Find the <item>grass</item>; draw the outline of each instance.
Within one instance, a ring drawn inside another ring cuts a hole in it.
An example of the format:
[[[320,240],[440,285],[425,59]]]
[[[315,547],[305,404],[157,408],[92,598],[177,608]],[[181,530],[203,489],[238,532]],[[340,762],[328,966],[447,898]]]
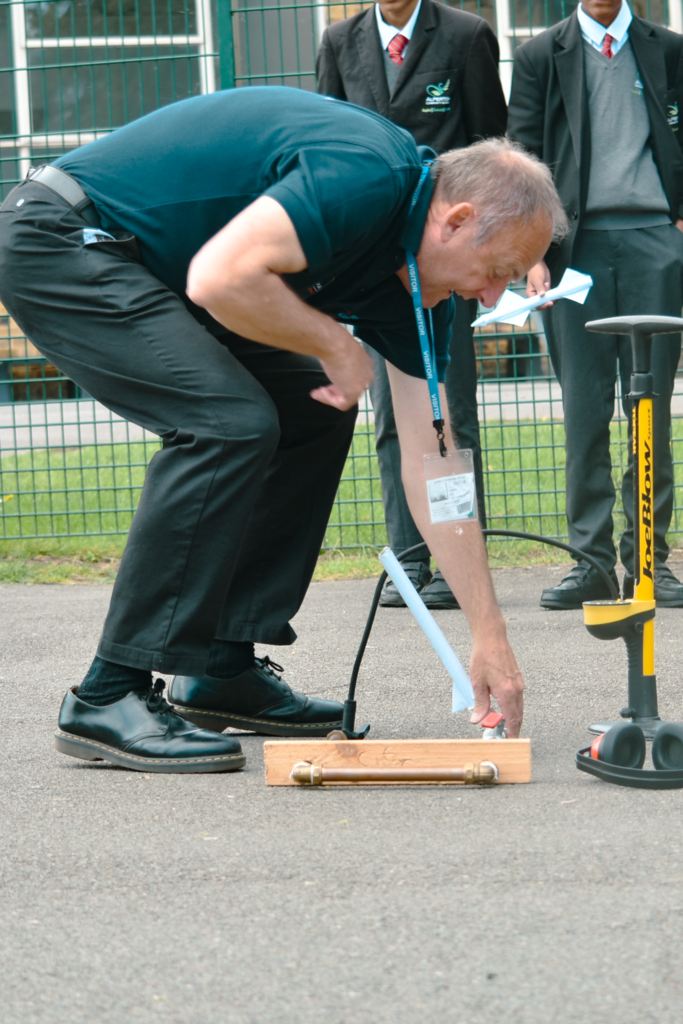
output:
[[[93,537],[81,538],[50,538],[43,540],[7,540],[0,542],[0,583],[109,583],[114,582],[127,537]]]
[[[0,544],[0,583],[44,584],[63,583],[114,583],[125,541],[124,537],[114,540],[94,538],[97,543],[77,544],[73,540],[51,539],[39,541]],[[379,549],[325,551],[320,555],[313,579],[319,581],[377,578],[382,571],[377,557]],[[489,560],[492,566],[500,567],[557,564],[565,560],[561,551],[525,542],[488,542]]]
[[[379,549],[366,549],[361,551],[336,550],[323,552],[318,561],[313,581],[370,578],[379,576],[382,568],[378,560]],[[556,565],[566,561],[571,562],[570,557],[559,550],[543,545],[521,541],[497,541],[492,539],[487,544],[488,558],[492,567],[509,567],[539,565]]]
[[[146,466],[159,446],[157,442],[131,442],[67,448],[54,448],[3,455],[0,464],[0,583],[111,582],[115,578],[130,522],[143,485]],[[562,537],[567,532],[564,514],[564,432],[561,422],[529,422],[515,423],[487,423],[482,427],[489,525]],[[359,424],[340,485],[314,580],[369,578],[379,574],[378,551],[387,542],[373,430]],[[569,560],[559,550],[524,541],[490,541],[487,547],[492,566],[555,564]],[[626,434],[624,423],[613,424],[612,453],[617,487],[625,459]],[[683,441],[683,420],[674,421],[674,452]],[[677,509],[672,534],[682,532],[683,509]],[[623,529],[623,513],[615,509],[616,531]],[[683,485],[683,464],[676,465],[676,484]]]
[[[3,456],[0,462],[0,505],[4,539],[14,540],[25,537],[84,535],[126,534],[139,499],[148,463],[159,448],[159,442],[124,443],[92,445],[82,447],[37,449]]]

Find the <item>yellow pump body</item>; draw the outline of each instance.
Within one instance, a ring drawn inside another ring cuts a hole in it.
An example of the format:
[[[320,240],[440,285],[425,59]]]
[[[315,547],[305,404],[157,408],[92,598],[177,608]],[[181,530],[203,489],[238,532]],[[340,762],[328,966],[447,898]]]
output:
[[[683,318],[629,315],[586,323],[586,328],[600,333],[630,335],[634,368],[631,377],[632,424],[634,480],[634,599],[625,601],[584,602],[584,621],[589,632],[601,640],[624,638],[628,656],[628,706],[622,709],[621,718],[633,720],[640,726],[648,739],[653,737],[660,723],[657,705],[654,632],[655,598],[653,419],[653,379],[650,370],[653,335],[680,333],[683,328]],[[591,732],[601,733],[610,728],[613,722],[601,722],[589,727]]]

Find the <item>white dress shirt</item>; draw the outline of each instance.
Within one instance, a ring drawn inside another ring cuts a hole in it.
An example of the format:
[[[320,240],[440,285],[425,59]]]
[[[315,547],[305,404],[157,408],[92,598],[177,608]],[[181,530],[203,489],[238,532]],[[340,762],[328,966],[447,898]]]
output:
[[[626,0],[624,0],[617,16],[609,27],[605,27],[585,13],[581,4],[577,8],[577,14],[583,37],[588,42],[598,50],[602,51],[604,36],[609,33],[613,40],[611,47],[614,56],[628,39],[628,32],[632,17],[632,13]]]
[[[411,39],[414,28],[421,6],[421,0],[419,1],[411,17],[407,23],[403,28],[397,28],[388,24],[383,20],[379,4],[375,4],[375,9],[378,28],[383,49],[387,49],[393,38],[399,33],[409,40]],[[407,52],[408,45],[406,43],[403,53]]]

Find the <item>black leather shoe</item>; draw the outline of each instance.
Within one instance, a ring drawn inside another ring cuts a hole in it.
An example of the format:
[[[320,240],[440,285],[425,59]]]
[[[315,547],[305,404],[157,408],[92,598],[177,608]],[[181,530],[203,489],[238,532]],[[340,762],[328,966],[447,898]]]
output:
[[[683,608],[683,584],[673,574],[667,565],[655,566],[654,581],[654,592],[657,605],[666,608]],[[623,593],[624,599],[632,599],[634,592],[634,576],[626,572],[623,583]]]
[[[611,600],[611,595],[606,585],[596,570],[583,561],[574,566],[567,576],[555,587],[543,590],[540,602],[542,608],[554,610],[561,610],[580,609],[584,601],[605,600]],[[618,592],[618,583],[615,571],[611,570],[610,575]]]
[[[420,592],[420,596],[427,608],[432,609],[460,609],[458,601],[448,585],[440,570],[436,569],[430,581]]]
[[[401,566],[419,594],[431,579],[431,572],[428,566],[422,562],[406,562]],[[406,607],[403,599],[392,580],[388,579],[382,591],[379,603],[380,607]]]
[[[175,712],[163,698],[163,682],[158,679],[154,687],[143,693],[131,692],[121,700],[107,706],[92,706],[78,698],[75,687],[67,692],[60,711],[58,729],[55,734],[55,746],[58,751],[81,759],[93,761],[102,760],[140,771],[170,773],[203,773],[235,770],[244,767],[246,758],[237,739],[193,726]]]
[[[209,676],[197,677],[175,676],[169,688],[169,699],[178,713],[193,723],[220,732],[230,726],[262,734],[293,737],[308,736],[326,736],[330,731],[341,728],[343,708],[342,704],[310,697],[294,691],[276,672],[283,672],[282,668],[267,657],[263,659],[256,658],[254,666],[239,675],[228,680],[214,678]]]

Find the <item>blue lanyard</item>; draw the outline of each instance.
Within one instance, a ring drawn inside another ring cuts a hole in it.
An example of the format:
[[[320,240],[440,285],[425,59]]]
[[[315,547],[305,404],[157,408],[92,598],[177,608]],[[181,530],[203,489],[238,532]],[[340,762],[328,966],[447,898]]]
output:
[[[440,455],[445,456],[444,428],[438,385],[436,355],[432,311],[428,309],[429,332],[426,327],[419,274],[416,258],[413,253],[406,251],[406,256],[410,288],[422,357],[429,391],[433,414],[433,425],[437,433]],[[424,165],[421,176],[412,198],[409,214],[413,211],[423,184],[429,170],[429,165]]]

